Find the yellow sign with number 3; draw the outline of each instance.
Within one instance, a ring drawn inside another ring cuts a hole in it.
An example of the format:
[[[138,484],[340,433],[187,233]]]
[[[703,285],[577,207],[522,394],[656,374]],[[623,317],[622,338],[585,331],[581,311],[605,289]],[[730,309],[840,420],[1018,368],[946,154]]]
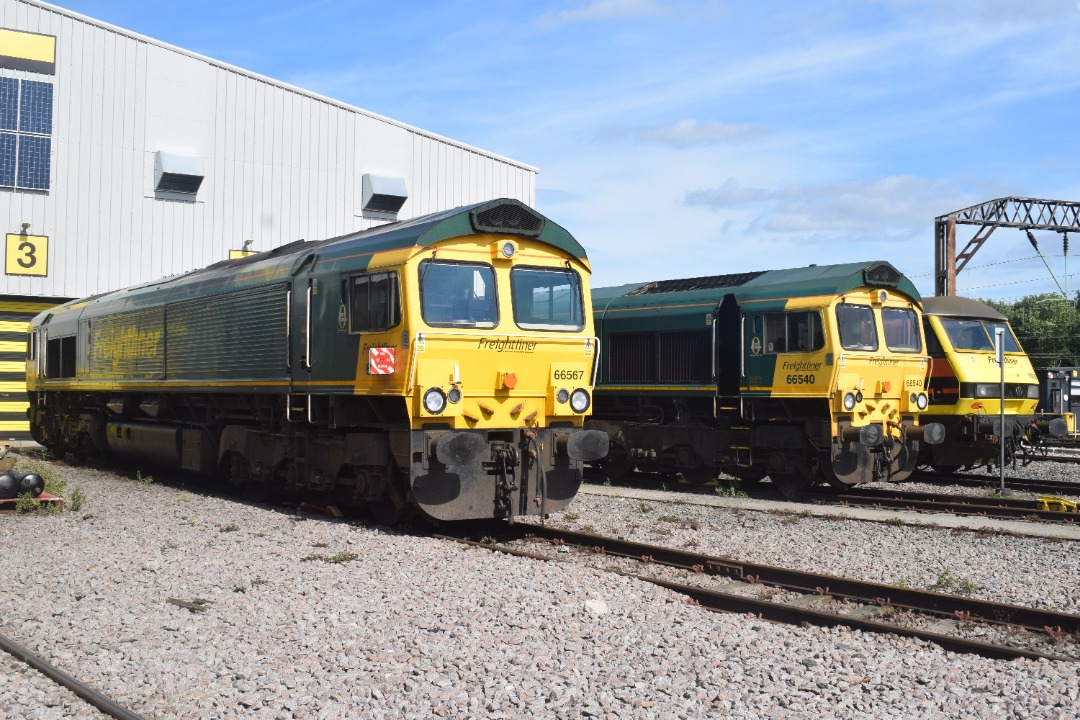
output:
[[[46,276],[48,265],[48,237],[23,234],[6,234],[6,254],[5,273],[11,275]]]

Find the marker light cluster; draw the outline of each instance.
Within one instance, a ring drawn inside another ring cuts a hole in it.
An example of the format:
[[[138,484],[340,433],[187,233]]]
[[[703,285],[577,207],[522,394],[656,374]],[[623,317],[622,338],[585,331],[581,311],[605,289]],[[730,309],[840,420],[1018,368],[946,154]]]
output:
[[[576,389],[571,392],[561,387],[556,393],[555,399],[559,404],[564,404],[569,401],[571,409],[576,413],[580,414],[586,412],[591,405],[591,398],[588,392],[584,389],[580,388]]]
[[[855,408],[856,404],[863,401],[863,395],[860,390],[854,393],[850,392],[846,393],[843,399],[843,405],[846,411],[851,411]]]

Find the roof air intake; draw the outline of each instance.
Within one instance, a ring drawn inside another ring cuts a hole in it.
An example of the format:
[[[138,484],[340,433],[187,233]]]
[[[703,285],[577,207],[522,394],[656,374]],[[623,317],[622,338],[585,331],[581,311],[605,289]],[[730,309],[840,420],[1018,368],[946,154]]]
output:
[[[487,206],[470,211],[470,219],[475,232],[507,233],[531,237],[539,237],[544,227],[545,219],[520,203],[503,202],[494,206]]]
[[[865,269],[864,274],[865,284],[873,286],[879,286],[896,287],[902,279],[902,275],[888,263],[880,263]]]

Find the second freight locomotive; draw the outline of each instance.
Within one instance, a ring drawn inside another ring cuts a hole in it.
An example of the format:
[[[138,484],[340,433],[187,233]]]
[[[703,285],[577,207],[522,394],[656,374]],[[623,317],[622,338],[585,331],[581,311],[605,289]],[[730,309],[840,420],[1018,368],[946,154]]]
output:
[[[902,480],[915,469],[921,443],[941,440],[941,425],[920,425],[919,418],[929,402],[924,387],[927,364],[920,324],[919,294],[911,282],[888,262],[864,262],[663,281],[594,290],[593,299],[602,359],[592,426],[610,433],[611,448],[601,467],[615,477],[635,468],[681,474],[692,482],[708,481],[722,471],[751,482],[769,476],[779,484],[801,486],[822,480],[844,486],[878,480]]]

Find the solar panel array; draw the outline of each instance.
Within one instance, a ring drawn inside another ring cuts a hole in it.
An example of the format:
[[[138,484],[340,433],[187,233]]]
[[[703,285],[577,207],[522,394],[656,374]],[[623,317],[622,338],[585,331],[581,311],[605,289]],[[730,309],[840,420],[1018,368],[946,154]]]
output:
[[[44,190],[50,187],[50,177],[53,89],[52,83],[4,77],[0,77],[0,187],[13,187]]]

